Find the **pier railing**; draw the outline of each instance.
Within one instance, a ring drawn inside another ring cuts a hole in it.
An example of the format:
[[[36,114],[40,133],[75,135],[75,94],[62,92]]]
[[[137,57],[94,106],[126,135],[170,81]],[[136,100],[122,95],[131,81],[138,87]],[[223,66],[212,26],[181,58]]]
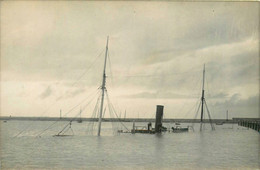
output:
[[[238,125],[241,126],[245,127],[250,128],[259,132],[260,134],[260,121],[254,121],[246,120],[242,120],[238,122]]]

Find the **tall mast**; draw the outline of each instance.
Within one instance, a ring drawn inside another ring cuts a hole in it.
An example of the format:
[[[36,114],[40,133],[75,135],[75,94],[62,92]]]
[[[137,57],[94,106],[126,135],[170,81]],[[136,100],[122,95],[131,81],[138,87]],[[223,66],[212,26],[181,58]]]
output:
[[[228,122],[228,111],[227,109],[226,115],[226,119]]]
[[[80,106],[80,108],[80,119],[81,117],[81,113],[82,111]]]
[[[201,107],[201,118],[200,122],[201,122],[200,130],[202,130],[203,116],[204,102],[205,98],[204,97],[204,89],[205,75],[205,65],[204,63],[203,74],[203,78],[202,91],[201,104],[202,104]]]
[[[107,57],[108,49],[108,45],[109,37],[107,37],[107,42],[106,46],[105,59],[104,64],[103,77],[101,89],[102,89],[102,96],[101,101],[100,112],[99,117],[98,132],[98,136],[100,136],[101,128],[102,117],[103,111],[104,95],[104,94],[106,87],[105,88],[106,82],[106,65]]]

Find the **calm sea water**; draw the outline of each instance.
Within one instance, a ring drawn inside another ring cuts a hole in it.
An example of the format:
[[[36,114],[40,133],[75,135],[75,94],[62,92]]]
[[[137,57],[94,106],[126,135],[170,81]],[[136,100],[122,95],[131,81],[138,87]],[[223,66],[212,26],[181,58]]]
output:
[[[102,136],[90,135],[87,130],[90,122],[76,123],[72,123],[72,128],[75,135],[64,137],[53,137],[53,135],[58,133],[64,126],[68,122],[59,122],[46,131],[39,137],[34,136],[39,134],[47,127],[54,122],[45,121],[9,121],[5,123],[1,122],[0,126],[1,128],[0,142],[1,169],[259,169],[260,134],[253,130],[230,124],[225,124],[221,126],[216,126],[216,131],[211,131],[207,124],[204,131],[198,132],[199,125],[195,125],[195,132],[191,131],[187,133],[164,133],[160,135],[140,134],[127,134],[113,135],[111,128],[111,123],[105,121],[102,125]],[[20,131],[27,127],[27,130],[19,136],[15,137]],[[132,123],[125,123],[130,130]],[[136,125],[146,125],[146,123],[136,123]],[[163,124],[167,127],[172,126],[172,124]],[[114,127],[122,128],[114,123]],[[67,134],[72,134],[72,131],[68,131]]]

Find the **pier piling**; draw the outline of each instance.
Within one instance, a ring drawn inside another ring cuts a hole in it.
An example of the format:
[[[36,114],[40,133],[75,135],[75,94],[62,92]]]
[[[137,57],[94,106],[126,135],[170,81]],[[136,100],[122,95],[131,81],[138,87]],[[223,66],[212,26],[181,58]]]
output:
[[[258,131],[260,134],[260,121],[252,121],[242,120],[238,122],[238,125],[241,126],[245,127]]]

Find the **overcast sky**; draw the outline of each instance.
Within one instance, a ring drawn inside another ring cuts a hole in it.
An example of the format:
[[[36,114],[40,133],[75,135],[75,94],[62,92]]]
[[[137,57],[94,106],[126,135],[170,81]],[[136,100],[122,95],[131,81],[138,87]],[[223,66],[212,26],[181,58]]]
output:
[[[259,117],[259,4],[255,2],[135,2],[126,2],[48,1],[1,1],[1,116],[59,116],[60,108],[64,114],[72,108],[78,105],[76,109],[66,116],[75,116],[80,108],[90,103],[82,113],[82,117],[91,117],[101,83],[105,52],[106,39],[109,35],[109,58],[107,68],[107,88],[110,99],[119,114],[126,111],[127,117],[140,117],[154,118],[156,105],[160,104],[165,106],[165,118],[194,118],[201,93],[203,64],[206,63],[206,80],[205,87],[206,99],[212,118],[225,118],[226,109],[231,117]],[[108,112],[104,117],[109,117]]]

